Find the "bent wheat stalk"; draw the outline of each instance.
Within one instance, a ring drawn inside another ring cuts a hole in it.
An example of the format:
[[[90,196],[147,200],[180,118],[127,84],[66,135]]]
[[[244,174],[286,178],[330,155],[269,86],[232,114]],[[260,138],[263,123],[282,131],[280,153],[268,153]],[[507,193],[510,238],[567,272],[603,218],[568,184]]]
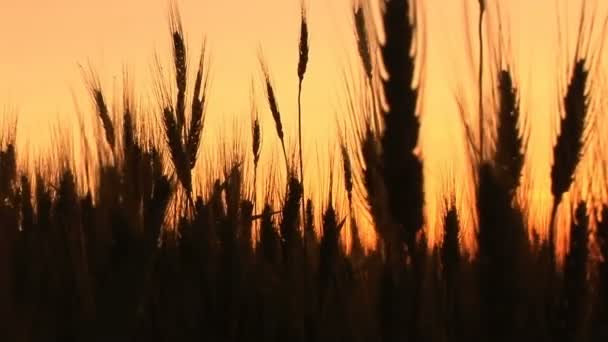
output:
[[[281,144],[282,149],[286,166],[286,171],[289,175],[290,171],[284,140],[284,135],[280,112],[274,89],[272,84],[272,80],[268,69],[262,57],[260,55],[259,59],[264,79],[265,85],[266,96],[273,119],[275,123],[276,132]]]

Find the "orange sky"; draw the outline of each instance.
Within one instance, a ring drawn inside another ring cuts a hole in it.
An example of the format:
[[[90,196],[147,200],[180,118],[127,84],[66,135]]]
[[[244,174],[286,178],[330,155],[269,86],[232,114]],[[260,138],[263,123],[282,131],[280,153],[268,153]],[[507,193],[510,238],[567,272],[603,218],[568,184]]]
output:
[[[20,145],[27,143],[35,150],[48,146],[50,127],[75,123],[74,93],[80,109],[89,114],[91,108],[78,64],[91,65],[96,69],[108,94],[114,89],[120,89],[123,65],[127,65],[135,81],[136,94],[142,103],[150,102],[151,87],[150,78],[155,51],[163,58],[170,58],[168,27],[168,0],[116,0],[94,1],[68,0],[0,0],[0,103],[15,109],[19,116],[18,140]],[[190,58],[194,62],[203,34],[207,37],[211,53],[212,79],[203,151],[217,149],[217,136],[237,123],[244,135],[249,135],[249,91],[252,77],[259,77],[257,56],[260,46],[273,75],[286,128],[287,145],[295,147],[296,136],[297,52],[299,21],[299,0],[179,0],[179,5],[190,50]],[[462,89],[465,102],[471,106],[471,122],[475,122],[476,91],[474,86],[477,58],[477,43],[474,35],[469,50],[465,30],[475,31],[478,0],[419,0],[425,54],[421,60],[423,84],[421,151],[425,162],[428,213],[436,213],[447,179],[454,176],[459,203],[471,203],[471,178],[466,166],[460,119],[454,99],[455,90]],[[566,70],[557,66],[556,31],[556,3],[569,5],[563,10],[562,30],[572,35],[575,29],[576,11],[582,1],[564,0],[500,1],[516,64],[516,77],[522,92],[522,109],[529,120],[530,150],[526,181],[532,188],[525,195],[528,206],[534,213],[534,224],[540,224],[550,195],[548,182],[551,149],[556,117],[556,78]],[[306,173],[321,173],[326,167],[317,167],[317,159],[326,166],[329,147],[336,136],[336,113],[343,113],[343,73],[357,62],[351,24],[351,0],[308,0],[310,35],[310,60],[303,91],[303,126],[305,145]],[[262,158],[277,160],[276,139],[265,102],[259,101],[266,133]],[[427,220],[431,240],[435,238],[436,215],[428,215]],[[462,204],[462,214],[471,230],[472,207]],[[606,13],[606,3],[598,0],[598,13]],[[496,17],[490,14],[490,27],[496,27]]]

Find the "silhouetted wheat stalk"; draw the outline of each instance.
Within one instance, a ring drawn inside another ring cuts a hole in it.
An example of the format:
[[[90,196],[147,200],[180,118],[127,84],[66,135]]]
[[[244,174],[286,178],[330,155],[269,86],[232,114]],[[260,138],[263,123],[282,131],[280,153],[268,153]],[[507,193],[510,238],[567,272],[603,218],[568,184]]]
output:
[[[189,194],[192,190],[191,174],[185,149],[183,145],[180,133],[179,125],[177,122],[172,108],[168,107],[163,110],[163,121],[165,134],[172,162],[179,180]]]
[[[196,163],[198,151],[200,145],[202,132],[204,125],[208,81],[208,77],[206,77],[205,68],[206,46],[205,42],[203,42],[199,64],[196,76],[192,98],[190,125],[188,132],[187,149],[189,156],[189,163],[190,169],[193,169]]]
[[[305,10],[304,0],[302,0],[301,7],[301,18],[300,33],[299,48],[298,77],[298,131],[299,149],[300,183],[302,188],[302,192],[304,195],[304,185],[302,139],[302,123],[301,102],[302,84],[307,67],[309,55],[308,28],[306,9]],[[305,205],[302,199],[301,213],[305,226],[306,224]]]
[[[366,18],[366,13],[369,13],[370,7],[365,5],[367,3],[360,3],[354,7],[353,14],[355,30],[354,34],[357,41],[357,50],[366,78],[366,86],[369,87],[369,93],[372,103],[372,117],[371,117],[374,129],[379,130],[381,126],[379,120],[379,116],[376,114],[381,110],[378,108],[376,88],[374,85],[374,63],[372,47],[370,40],[368,26]]]
[[[360,5],[355,7],[353,15],[354,19],[355,29],[355,33],[357,41],[357,50],[362,63],[363,69],[367,78],[371,86],[372,72],[372,61],[369,40],[367,26],[365,16],[364,8]]]
[[[385,42],[382,48],[382,54],[385,67],[390,76],[384,83],[384,96],[389,108],[384,114],[384,130],[381,141],[382,151],[383,176],[388,196],[388,204],[392,218],[400,226],[402,238],[410,252],[415,249],[415,236],[422,226],[423,189],[422,174],[422,163],[414,153],[418,140],[420,126],[416,112],[417,104],[417,90],[413,88],[413,84],[415,68],[415,58],[409,53],[413,43],[414,28],[409,18],[410,12],[410,5],[408,0],[393,0],[385,2],[384,19]]]
[[[290,170],[284,141],[284,136],[283,127],[281,119],[281,115],[278,106],[278,104],[269,71],[264,61],[262,56],[260,54],[259,59],[264,79],[265,85],[266,96],[273,119],[275,123],[276,132],[281,144],[282,149],[286,166],[286,171],[288,174]]]
[[[173,49],[173,62],[175,73],[175,83],[177,91],[175,98],[175,107],[173,101],[165,89],[160,89],[161,102],[163,102],[162,119],[165,137],[177,177],[186,191],[189,200],[192,205],[192,179],[191,170],[195,167],[203,129],[206,105],[206,96],[208,84],[207,72],[205,68],[206,56],[205,41],[202,45],[192,97],[189,126],[186,126],[186,106],[187,66],[187,51],[180,16],[175,4],[170,10],[170,26]],[[163,71],[159,64],[158,69]]]
[[[174,3],[171,7],[169,19],[170,21],[170,31],[172,36],[173,50],[173,58],[175,73],[175,82],[177,89],[175,112],[177,127],[181,137],[185,126],[185,103],[187,76],[187,60],[185,40],[179,12]]]
[[[258,165],[260,156],[261,138],[261,132],[260,127],[259,120],[256,116],[252,123],[252,152],[254,159],[254,166],[256,170]]]
[[[123,137],[123,148],[124,158],[126,159],[134,153],[134,149],[136,142],[134,120],[133,113],[134,111],[132,95],[130,92],[130,86],[128,74],[125,72],[124,78],[125,78],[124,84],[123,103],[123,124],[122,131]]]
[[[478,109],[479,121],[478,125],[479,133],[479,146],[480,160],[483,160],[484,156],[483,154],[484,152],[484,131],[483,108],[483,40],[483,18],[485,11],[485,0],[479,0],[479,7],[478,30],[479,55],[478,76]]]
[[[114,150],[115,142],[115,131],[114,127],[103,92],[101,88],[100,82],[96,75],[92,71],[87,77],[88,86],[96,108],[97,114],[102,124],[105,134],[106,141],[112,150]]]
[[[253,187],[253,195],[254,211],[256,210],[257,198],[257,179],[258,165],[260,157],[261,149],[261,131],[259,119],[258,114],[257,105],[255,100],[254,88],[252,84],[251,95],[251,112],[252,120],[251,124],[252,144],[252,155],[254,164]]]
[[[345,189],[347,193],[347,197],[349,202],[349,206],[352,211],[352,202],[353,182],[352,167],[349,154],[346,146],[343,141],[340,146],[342,160],[344,177],[344,181]]]
[[[566,94],[563,100],[563,106],[564,114],[560,121],[560,132],[553,150],[553,165],[551,171],[551,178],[552,182],[551,189],[554,200],[551,213],[551,217],[549,229],[549,243],[553,244],[555,226],[554,225],[557,208],[561,202],[562,196],[571,186],[577,165],[580,161],[584,142],[584,133],[589,101],[587,91],[588,70],[585,67],[586,59],[578,59],[574,65],[572,71]]]
[[[504,186],[506,190],[512,197],[519,184],[523,165],[524,156],[522,150],[523,147],[521,135],[518,128],[519,114],[519,105],[517,91],[513,84],[511,73],[507,70],[503,70],[499,72],[498,81],[499,98],[498,119],[496,150],[494,159],[495,167],[499,180]]]

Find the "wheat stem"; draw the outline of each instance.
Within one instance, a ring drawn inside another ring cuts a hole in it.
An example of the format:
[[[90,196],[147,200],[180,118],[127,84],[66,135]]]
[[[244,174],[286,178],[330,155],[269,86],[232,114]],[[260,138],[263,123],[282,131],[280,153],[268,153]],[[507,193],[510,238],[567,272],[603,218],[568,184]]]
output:
[[[478,28],[479,50],[479,59],[478,82],[478,103],[479,137],[479,154],[480,161],[484,158],[483,153],[484,153],[483,142],[484,138],[483,115],[483,55],[483,29],[482,25],[483,21],[483,15],[485,11],[485,0],[479,0],[480,9],[479,13]]]

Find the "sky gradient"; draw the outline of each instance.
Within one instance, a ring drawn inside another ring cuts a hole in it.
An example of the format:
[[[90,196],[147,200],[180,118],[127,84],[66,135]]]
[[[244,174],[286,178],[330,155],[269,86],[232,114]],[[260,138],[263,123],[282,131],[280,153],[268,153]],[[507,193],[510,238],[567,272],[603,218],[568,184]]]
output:
[[[94,118],[80,66],[93,67],[109,95],[120,93],[124,68],[128,68],[141,108],[154,108],[152,73],[155,55],[169,62],[168,0],[117,0],[95,1],[65,0],[0,0],[0,105],[19,114],[18,145],[32,149],[30,156],[47,149],[57,126],[72,126],[72,134],[78,135],[76,108]],[[230,141],[229,131],[242,136],[243,145],[248,146],[251,83],[261,85],[258,58],[261,50],[272,74],[284,120],[288,149],[296,150],[297,51],[300,8],[299,1],[271,0],[180,0],[179,5],[192,63],[196,61],[203,36],[207,38],[211,69],[210,100],[202,151],[215,151],[221,138]],[[420,104],[421,122],[420,154],[424,158],[427,214],[426,222],[431,242],[441,236],[437,220],[446,190],[453,190],[465,224],[464,243],[474,249],[473,180],[465,151],[462,122],[456,99],[463,101],[469,122],[476,122],[476,77],[478,45],[475,32],[478,7],[478,0],[419,0],[418,48],[421,98]],[[550,156],[557,123],[559,93],[557,80],[566,78],[568,70],[556,57],[572,55],[581,1],[549,0],[500,0],[501,23],[518,87],[521,93],[521,109],[527,121],[522,126],[529,142],[522,200],[531,213],[533,226],[542,233],[548,216]],[[307,0],[310,31],[310,59],[303,90],[303,119],[305,170],[316,182],[326,181],[329,156],[336,153],[337,122],[346,122],[344,74],[357,80],[359,70],[352,25],[352,0]],[[270,115],[259,91],[258,103],[265,133],[262,154],[263,163],[280,160]],[[496,46],[499,22],[496,8],[491,7],[486,17],[485,32],[489,46]],[[579,183],[592,184],[600,172],[586,160],[583,164]],[[607,3],[589,1],[601,22],[607,13]],[[603,200],[605,195],[597,183],[584,187]],[[605,62],[603,68],[594,71],[598,85],[604,84]],[[484,110],[492,114],[491,94],[486,91]],[[597,47],[604,41],[596,31],[591,39]],[[486,73],[486,90],[491,89],[491,75]],[[560,31],[568,44],[557,44]],[[369,245],[373,239],[369,230],[365,235]],[[598,120],[600,132],[604,130],[603,120]],[[308,189],[321,187],[311,183]],[[379,9],[374,5],[376,20]]]

